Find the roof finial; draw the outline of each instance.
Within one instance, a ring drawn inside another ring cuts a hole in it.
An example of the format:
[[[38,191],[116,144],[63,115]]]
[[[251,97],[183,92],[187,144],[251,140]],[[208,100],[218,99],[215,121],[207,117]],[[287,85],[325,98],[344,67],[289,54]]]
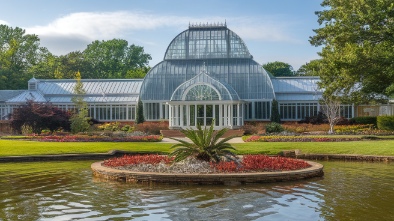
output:
[[[202,71],[204,74],[208,74],[207,70],[207,66],[205,64],[205,60],[202,65]]]

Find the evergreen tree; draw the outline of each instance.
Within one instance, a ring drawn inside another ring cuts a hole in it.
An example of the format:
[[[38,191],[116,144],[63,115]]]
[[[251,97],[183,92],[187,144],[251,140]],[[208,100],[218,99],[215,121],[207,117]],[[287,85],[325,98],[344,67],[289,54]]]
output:
[[[280,123],[280,115],[278,106],[278,102],[274,99],[272,102],[271,115],[270,119],[272,123],[273,122]]]
[[[140,98],[139,99],[137,107],[137,111],[136,120],[135,119],[136,124],[139,124],[145,122],[144,116],[143,113],[143,104]]]
[[[88,108],[87,104],[88,103],[83,100],[83,95],[87,93],[85,91],[83,88],[83,84],[81,81],[81,75],[79,71],[76,74],[76,84],[74,87],[74,96],[72,99],[72,101],[75,105],[76,110],[74,112],[70,120],[71,122],[71,131],[72,133],[85,132],[89,129],[90,125],[88,122],[89,119],[88,114]]]

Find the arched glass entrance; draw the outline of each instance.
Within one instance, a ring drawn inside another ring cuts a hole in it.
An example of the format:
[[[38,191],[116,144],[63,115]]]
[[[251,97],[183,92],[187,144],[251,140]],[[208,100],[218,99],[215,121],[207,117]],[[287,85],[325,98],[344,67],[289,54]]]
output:
[[[181,84],[174,92],[169,103],[169,116],[170,114],[169,124],[170,128],[195,128],[198,124],[202,126],[210,126],[214,123],[214,128],[219,129],[224,127],[231,128],[236,128],[243,125],[243,120],[244,106],[235,91],[230,85],[221,82],[211,77],[204,69],[200,74],[182,84]]]

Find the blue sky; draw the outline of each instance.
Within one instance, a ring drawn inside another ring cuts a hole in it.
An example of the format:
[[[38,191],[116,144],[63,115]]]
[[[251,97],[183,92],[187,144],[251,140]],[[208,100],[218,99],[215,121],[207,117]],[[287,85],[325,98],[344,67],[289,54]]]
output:
[[[303,64],[319,57],[316,53],[322,49],[310,45],[308,37],[314,35],[313,29],[318,28],[317,17],[314,12],[322,10],[319,0],[185,0],[42,0],[0,0],[0,24],[4,24],[25,29],[27,33],[36,34],[40,37],[42,46],[47,47],[53,54],[60,55],[73,51],[85,49],[88,44],[95,40],[107,40],[115,38],[125,39],[131,44],[143,46],[146,52],[152,55],[151,67],[162,61],[166,48],[174,37],[188,28],[189,23],[221,23],[226,21],[227,27],[239,35],[245,42],[254,59],[261,64],[276,61],[282,61],[290,64],[296,70]]]

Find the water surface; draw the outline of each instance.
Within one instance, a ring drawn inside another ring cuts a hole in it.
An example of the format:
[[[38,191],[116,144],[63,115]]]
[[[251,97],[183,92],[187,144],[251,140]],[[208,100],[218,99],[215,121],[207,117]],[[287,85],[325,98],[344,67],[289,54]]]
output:
[[[104,181],[94,178],[90,169],[91,161],[73,162],[0,163],[0,220],[185,220],[394,220],[394,184],[394,163],[380,163],[342,162],[323,161],[325,176],[321,178],[316,178],[303,181],[271,184],[261,184],[230,186],[143,185]]]

